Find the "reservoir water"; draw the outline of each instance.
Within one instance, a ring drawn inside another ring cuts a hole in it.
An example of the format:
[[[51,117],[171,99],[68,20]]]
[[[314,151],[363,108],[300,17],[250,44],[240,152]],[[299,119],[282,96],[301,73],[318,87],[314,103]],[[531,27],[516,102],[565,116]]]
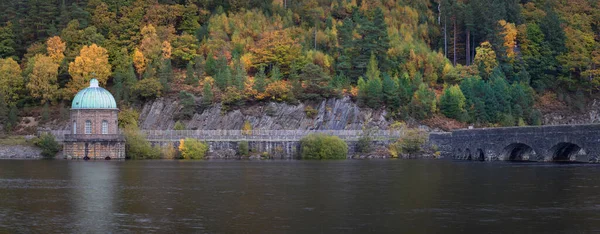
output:
[[[600,231],[600,166],[583,164],[508,163],[497,162],[485,163],[426,160],[361,160],[327,161],[104,161],[91,162],[57,160],[0,160],[0,233],[150,233],[446,233],[584,233]]]

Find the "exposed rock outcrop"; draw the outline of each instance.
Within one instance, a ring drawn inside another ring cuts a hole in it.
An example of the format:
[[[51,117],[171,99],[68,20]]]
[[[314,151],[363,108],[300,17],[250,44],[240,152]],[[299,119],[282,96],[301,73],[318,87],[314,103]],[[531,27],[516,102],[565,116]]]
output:
[[[223,113],[221,109],[221,103],[195,113],[191,119],[182,121],[188,129],[197,129],[208,130],[219,129],[240,130],[246,120],[252,125],[253,129],[274,130],[360,130],[364,126],[386,129],[390,123],[386,118],[387,111],[383,110],[373,110],[359,107],[347,97],[340,99],[331,99],[325,100],[316,105],[310,105],[317,112],[312,118],[306,115],[306,104],[291,105],[286,103],[279,103],[273,102],[248,106]],[[140,114],[140,127],[144,129],[161,130],[173,129],[176,117],[182,108],[176,99],[160,98],[144,105]]]

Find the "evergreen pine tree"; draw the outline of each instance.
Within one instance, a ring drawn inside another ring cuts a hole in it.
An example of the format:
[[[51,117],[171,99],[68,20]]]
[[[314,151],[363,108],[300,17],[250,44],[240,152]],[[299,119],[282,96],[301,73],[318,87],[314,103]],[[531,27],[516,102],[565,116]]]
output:
[[[205,72],[205,60],[203,55],[198,55],[200,56],[195,57],[193,66],[195,74],[198,79],[198,80],[202,80],[204,78]]]
[[[246,80],[246,76],[247,74],[240,60],[236,60],[236,61],[234,65],[235,67],[235,73],[233,79],[232,85],[236,87],[238,90],[242,90],[244,89],[244,85]]]
[[[464,110],[465,103],[465,99],[466,99],[461,90],[457,85],[453,85],[455,86],[446,87],[440,99],[440,109],[441,113],[450,118],[458,119],[462,118]]]
[[[8,117],[9,110],[6,102],[3,95],[0,92],[0,122],[4,123],[7,121]]]
[[[274,81],[278,81],[282,79],[282,75],[279,66],[275,65],[271,70],[270,75],[271,80]]]
[[[170,82],[172,81],[173,73],[171,61],[171,59],[166,58],[168,59],[163,59],[161,63],[159,68],[158,77],[160,82],[163,87],[163,92],[167,92],[170,91]]]
[[[8,131],[11,131],[17,126],[18,122],[18,111],[15,105],[12,105],[9,112],[6,126],[5,126]]]
[[[410,79],[406,73],[401,77],[400,77],[398,81],[398,85],[399,89],[398,90],[398,97],[400,105],[404,106],[408,106],[410,102],[413,95],[413,92],[411,83]]]
[[[188,62],[186,69],[186,73],[185,84],[194,86],[195,87],[197,86],[199,81],[197,76],[194,74],[194,70],[195,70],[193,67],[192,62]]]
[[[209,53],[206,60],[205,65],[205,70],[206,74],[210,76],[214,76],[216,75],[218,70],[217,66],[217,62],[214,58],[214,55],[211,53]]]
[[[205,107],[212,105],[214,96],[213,97],[212,87],[210,83],[206,82],[204,84],[203,90],[202,105]]]
[[[224,91],[231,82],[231,70],[228,68],[230,67],[225,66],[224,69],[220,69],[214,77],[215,77],[215,83],[220,90],[223,91]]]
[[[264,67],[261,67],[258,72],[254,78],[254,82],[253,89],[254,89],[260,93],[264,92],[266,88],[267,83],[266,82],[266,77],[264,69]]]
[[[365,104],[369,107],[375,109],[380,107],[381,106],[382,98],[383,98],[382,87],[381,79],[370,79],[367,81],[366,100]]]

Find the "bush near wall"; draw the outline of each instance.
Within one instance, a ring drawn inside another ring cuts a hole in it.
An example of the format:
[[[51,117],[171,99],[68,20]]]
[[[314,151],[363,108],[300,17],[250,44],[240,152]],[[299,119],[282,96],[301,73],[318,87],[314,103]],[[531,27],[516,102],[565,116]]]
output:
[[[54,158],[55,154],[59,152],[61,148],[57,141],[56,141],[54,136],[51,134],[45,133],[41,135],[36,139],[34,139],[34,144],[38,147],[42,149],[41,155],[45,158]]]
[[[346,159],[348,152],[348,146],[343,140],[336,136],[332,136],[323,134],[311,134],[301,139],[301,151],[300,151],[302,159],[315,159],[319,160],[326,159]]]
[[[203,159],[205,155],[208,150],[208,145],[204,142],[202,142],[196,139],[191,138],[187,138],[184,140],[180,140],[179,150],[181,154],[181,158],[184,159]]]
[[[160,158],[160,151],[155,150],[150,143],[146,138],[138,129],[134,128],[125,129],[126,149],[126,157],[130,159],[156,159]]]

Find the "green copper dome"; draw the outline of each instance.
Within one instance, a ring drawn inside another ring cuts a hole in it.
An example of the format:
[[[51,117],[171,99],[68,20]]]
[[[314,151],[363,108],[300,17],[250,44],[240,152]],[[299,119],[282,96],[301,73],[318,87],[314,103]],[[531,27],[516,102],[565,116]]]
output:
[[[98,86],[98,79],[91,79],[89,87],[79,91],[73,100],[71,109],[117,109],[116,101],[110,92],[103,88]]]

